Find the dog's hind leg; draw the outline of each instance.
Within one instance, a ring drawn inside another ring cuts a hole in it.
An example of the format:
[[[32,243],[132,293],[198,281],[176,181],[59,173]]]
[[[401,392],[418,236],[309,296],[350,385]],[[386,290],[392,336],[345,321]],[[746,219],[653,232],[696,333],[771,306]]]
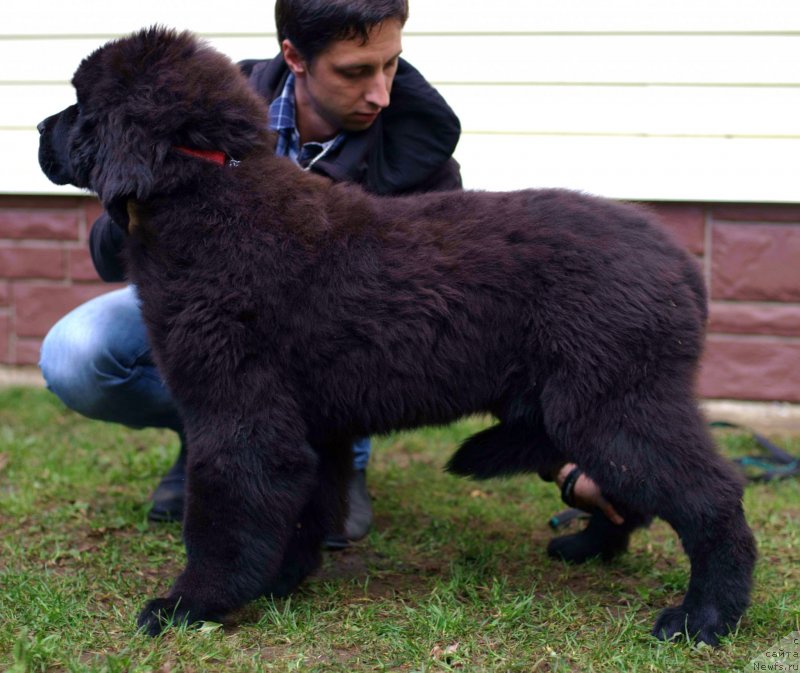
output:
[[[691,562],[691,577],[688,591],[680,607],[664,610],[655,624],[654,635],[665,640],[683,632],[709,644],[718,645],[718,638],[734,627],[748,605],[756,553],[754,541],[742,510],[743,487],[738,472],[715,451],[704,422],[690,393],[691,372],[678,380],[680,365],[673,363],[664,382],[651,377],[617,398],[576,405],[568,390],[574,371],[554,382],[544,405],[547,428],[565,446],[570,446],[570,458],[580,465],[610,499],[633,511],[664,518],[678,533]]]
[[[623,524],[614,524],[599,510],[592,512],[588,524],[582,531],[553,538],[548,545],[547,552],[551,557],[575,564],[579,564],[595,558],[609,561],[627,550],[631,533],[636,529],[648,525],[652,518],[632,511],[617,503],[614,503],[615,508],[624,518]]]
[[[555,447],[541,425],[503,421],[468,438],[448,461],[446,468],[451,473],[478,479],[485,479],[521,473],[538,472],[543,478],[550,479],[558,467],[562,466],[567,460],[562,452]],[[598,556],[607,562],[627,549],[630,533],[635,529],[649,524],[651,517],[644,516],[615,503],[617,509],[625,519],[624,524],[614,525],[600,510],[593,513],[586,528],[580,532],[554,538],[548,546],[548,555],[572,563],[581,563]]]
[[[451,473],[478,479],[485,479],[521,473],[537,472],[545,479],[552,479],[555,471],[567,461],[564,455],[553,443],[545,431],[543,425],[537,420],[528,420],[503,421],[468,438],[448,461],[446,468]],[[548,555],[572,563],[581,563],[596,557],[608,561],[627,549],[630,533],[636,528],[649,524],[650,519],[615,503],[625,520],[622,525],[615,525],[600,511],[594,512],[586,528],[580,532],[555,538],[548,544]]]
[[[302,419],[286,417],[286,410],[261,408],[247,413],[239,409],[235,415],[196,414],[185,419],[189,450],[187,469],[187,498],[184,525],[187,565],[165,597],[149,602],[139,616],[138,625],[151,635],[157,635],[170,623],[216,620],[267,591],[278,580],[283,559],[304,509],[317,485],[318,457],[306,441]]]
[[[670,640],[677,634],[687,634],[712,645],[718,645],[718,637],[733,629],[748,606],[752,582],[752,575],[757,555],[755,541],[745,518],[742,505],[743,489],[740,476],[731,465],[714,453],[705,428],[699,418],[694,424],[698,442],[707,442],[707,451],[689,461],[681,480],[661,493],[656,514],[670,523],[678,533],[691,563],[690,587],[680,607],[663,610],[652,631],[659,639]]]

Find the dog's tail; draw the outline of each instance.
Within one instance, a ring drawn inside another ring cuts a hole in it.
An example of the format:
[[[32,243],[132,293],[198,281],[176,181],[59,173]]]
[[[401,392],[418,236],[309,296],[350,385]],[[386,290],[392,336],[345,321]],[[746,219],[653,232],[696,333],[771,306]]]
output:
[[[481,479],[540,471],[548,467],[543,462],[558,464],[558,459],[546,460],[554,453],[549,439],[538,433],[532,432],[530,427],[522,424],[510,424],[501,422],[468,438],[462,444],[446,465],[446,471],[458,475]]]

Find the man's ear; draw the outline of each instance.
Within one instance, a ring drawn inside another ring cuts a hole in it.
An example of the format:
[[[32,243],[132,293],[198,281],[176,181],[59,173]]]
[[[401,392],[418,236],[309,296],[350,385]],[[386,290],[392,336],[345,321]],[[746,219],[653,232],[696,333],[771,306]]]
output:
[[[306,61],[289,39],[284,39],[281,44],[282,53],[284,60],[289,68],[295,76],[301,76],[307,72],[308,68]]]

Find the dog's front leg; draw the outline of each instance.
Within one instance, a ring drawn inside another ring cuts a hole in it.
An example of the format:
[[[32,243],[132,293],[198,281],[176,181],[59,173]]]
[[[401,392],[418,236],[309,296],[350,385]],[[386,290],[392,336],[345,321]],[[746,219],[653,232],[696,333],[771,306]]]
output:
[[[158,635],[167,625],[220,619],[227,613],[262,594],[276,581],[287,545],[301,513],[314,490],[317,456],[305,441],[302,422],[276,421],[275,410],[246,419],[205,417],[201,422],[188,425],[187,501],[184,522],[184,537],[187,553],[187,564],[166,597],[150,601],[139,615],[138,626],[151,635]]]

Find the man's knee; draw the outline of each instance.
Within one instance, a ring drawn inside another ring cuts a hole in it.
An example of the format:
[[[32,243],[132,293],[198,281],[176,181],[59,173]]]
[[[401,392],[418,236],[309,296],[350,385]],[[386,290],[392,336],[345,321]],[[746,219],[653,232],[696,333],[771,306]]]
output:
[[[94,417],[102,396],[99,381],[103,375],[105,354],[104,346],[88,331],[80,332],[67,316],[49,330],[42,345],[39,365],[48,388],[60,398],[66,406],[85,415]]]
[[[69,408],[92,418],[105,418],[104,409],[110,394],[131,379],[142,353],[147,352],[147,345],[134,297],[129,291],[123,290],[103,295],[79,307],[65,316],[52,327],[43,342],[40,358],[40,368],[47,385]]]

